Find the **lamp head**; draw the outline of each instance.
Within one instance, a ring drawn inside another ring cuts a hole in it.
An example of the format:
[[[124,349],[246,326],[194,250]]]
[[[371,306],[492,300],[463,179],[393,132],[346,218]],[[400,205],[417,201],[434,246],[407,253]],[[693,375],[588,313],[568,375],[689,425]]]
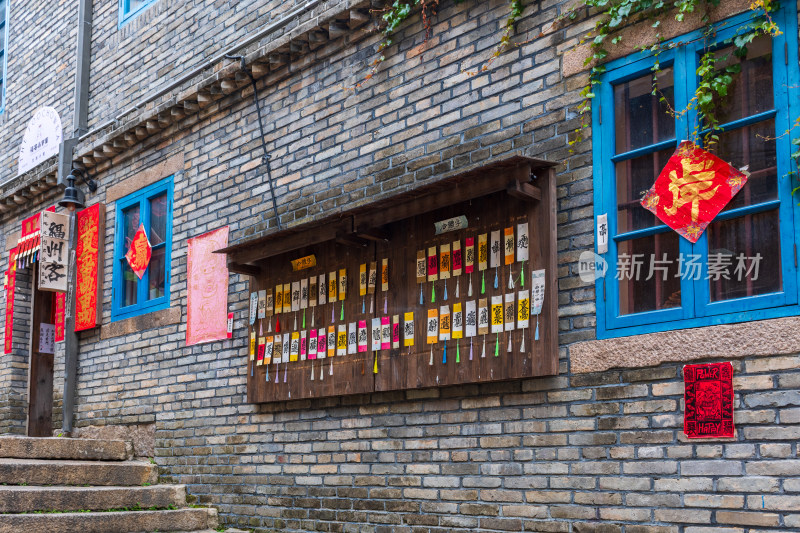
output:
[[[64,191],[64,197],[57,203],[61,206],[66,208],[71,212],[85,207],[85,195],[80,189],[75,186],[76,176],[74,175],[75,171],[74,171],[65,178],[68,184]]]

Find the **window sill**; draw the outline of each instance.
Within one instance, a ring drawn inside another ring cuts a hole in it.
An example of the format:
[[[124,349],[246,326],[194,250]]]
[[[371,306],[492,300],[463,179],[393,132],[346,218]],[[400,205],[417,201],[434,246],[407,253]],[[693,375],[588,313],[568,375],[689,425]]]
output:
[[[581,342],[569,345],[570,370],[574,374],[605,371],[614,368],[635,368],[655,366],[669,362],[688,362],[703,359],[729,359],[763,355],[791,354],[800,352],[800,316],[780,318],[676,330],[632,336]]]
[[[179,323],[181,320],[181,308],[174,307],[139,315],[107,324],[102,326],[100,335],[102,340],[125,335],[127,335],[155,328]]]

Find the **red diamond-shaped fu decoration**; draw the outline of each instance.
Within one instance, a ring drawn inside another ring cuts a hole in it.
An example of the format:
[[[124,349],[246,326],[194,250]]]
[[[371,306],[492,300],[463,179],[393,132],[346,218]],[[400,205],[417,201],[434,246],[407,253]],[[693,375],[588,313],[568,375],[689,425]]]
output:
[[[147,237],[144,227],[141,223],[140,226],[133,238],[129,249],[125,256],[133,272],[141,279],[143,276],[149,264],[152,252],[152,248]]]
[[[747,172],[738,170],[716,156],[688,141],[684,141],[670,158],[653,185],[641,201],[641,205],[686,239],[694,243],[698,240],[708,225],[745,184],[749,176]]]

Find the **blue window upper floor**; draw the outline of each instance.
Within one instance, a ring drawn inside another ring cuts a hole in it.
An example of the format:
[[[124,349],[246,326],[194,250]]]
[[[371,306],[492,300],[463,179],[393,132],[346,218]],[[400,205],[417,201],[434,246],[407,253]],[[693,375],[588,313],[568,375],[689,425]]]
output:
[[[5,101],[7,73],[8,28],[9,14],[10,9],[8,0],[0,0],[0,113],[3,113],[5,109]]]
[[[697,113],[674,113],[686,109],[698,86],[697,67],[704,48],[702,31],[676,38],[660,55],[655,95],[652,70],[657,58],[643,52],[607,64],[593,107],[593,150],[595,215],[608,215],[608,251],[601,255],[608,265],[607,275],[596,280],[598,338],[604,338],[799,314],[796,244],[800,228],[798,198],[792,198],[793,183],[792,138],[800,135],[792,126],[799,114],[798,95],[797,12],[794,4],[784,7],[775,15],[783,33],[775,37],[762,37],[750,44],[746,59],[736,58],[728,41],[749,19],[748,13],[718,23],[714,44],[720,68],[739,62],[740,68],[726,96],[715,102],[719,123],[719,141],[709,149],[736,168],[749,167],[750,179],[694,244],[680,236],[639,204],[680,142],[696,133]]]
[[[119,26],[121,27],[133,19],[147,8],[147,7],[155,2],[155,0],[119,0]]]
[[[114,259],[112,273],[112,321],[124,319],[169,307],[172,239],[173,178],[169,177],[116,201],[115,216]],[[126,257],[134,237],[140,226],[144,228],[145,233],[152,248],[150,262],[141,279],[131,269]]]

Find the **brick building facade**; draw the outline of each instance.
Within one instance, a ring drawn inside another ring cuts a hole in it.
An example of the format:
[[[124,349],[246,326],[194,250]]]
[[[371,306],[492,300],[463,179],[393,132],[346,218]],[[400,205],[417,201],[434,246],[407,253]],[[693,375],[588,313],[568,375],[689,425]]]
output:
[[[582,119],[574,112],[587,78],[579,39],[594,24],[588,13],[553,28],[565,2],[528,3],[515,31],[526,43],[498,56],[484,72],[466,74],[490,58],[509,8],[504,2],[441,3],[428,39],[419,13],[402,25],[375,77],[355,91],[345,90],[364,75],[380,41],[367,5],[356,2],[228,2],[155,0],[133,19],[120,25],[117,2],[94,2],[87,126],[73,149],[75,165],[86,167],[99,187],[85,202],[107,204],[101,326],[80,333],[73,434],[133,438],[141,454],[154,456],[164,478],[187,484],[192,495],[219,508],[222,523],[263,531],[545,531],[652,533],[791,531],[800,529],[800,344],[793,312],[631,335],[598,335],[597,314],[603,304],[595,285],[576,275],[580,253],[595,250],[595,131],[576,144],[569,143]],[[232,244],[276,233],[252,87],[228,53],[242,56],[256,79],[281,226],[290,228],[375,203],[514,155],[554,162],[557,181],[557,296],[559,369],[556,376],[500,382],[261,404],[247,402],[248,275],[231,273],[227,308],[234,313],[233,339],[186,347],[186,240],[227,224]],[[63,2],[55,10],[27,0],[10,4],[6,109],[1,115],[3,269],[19,237],[21,220],[59,201],[56,157],[17,178],[16,155],[24,126],[35,109],[46,104],[59,110],[67,138],[73,125],[78,2]],[[112,316],[117,201],[170,177],[174,183],[168,306],[122,320]],[[733,361],[736,438],[688,440],[683,433],[683,362]],[[28,421],[31,272],[22,268],[17,276],[12,353],[0,358],[0,432],[25,433]],[[52,426],[57,433],[63,422],[64,348],[59,342],[54,359]],[[797,5],[789,3],[787,12],[787,64],[797,72]],[[698,14],[677,25],[666,18],[662,35],[673,38],[701,27]],[[632,40],[613,52],[620,59],[648,36],[649,22],[629,29]],[[726,2],[710,15],[721,22],[746,10],[747,2]],[[336,21],[348,27],[340,36],[330,26]]]

